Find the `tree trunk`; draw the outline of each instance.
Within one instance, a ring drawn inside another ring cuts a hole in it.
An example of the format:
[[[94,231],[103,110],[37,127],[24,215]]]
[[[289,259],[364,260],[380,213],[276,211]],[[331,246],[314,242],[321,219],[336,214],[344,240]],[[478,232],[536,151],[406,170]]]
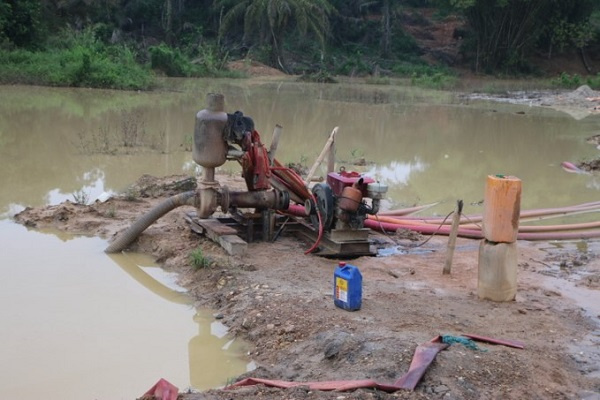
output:
[[[272,40],[272,61],[273,65],[279,68],[284,72],[288,73],[287,72],[284,61],[283,50],[282,46],[283,46],[281,35],[276,34],[275,31],[271,28]]]
[[[384,0],[382,6],[382,26],[381,49],[381,56],[384,58],[388,58],[390,54],[391,40],[391,25],[390,4],[390,0]]]
[[[173,15],[173,11],[172,0],[165,0],[164,4],[163,17],[163,27],[165,31],[165,40],[167,44],[172,45],[173,34],[172,25]]]
[[[588,61],[588,60],[583,47],[580,47],[579,50],[580,55],[585,68],[586,68],[587,72],[591,74],[593,73],[593,69]]]

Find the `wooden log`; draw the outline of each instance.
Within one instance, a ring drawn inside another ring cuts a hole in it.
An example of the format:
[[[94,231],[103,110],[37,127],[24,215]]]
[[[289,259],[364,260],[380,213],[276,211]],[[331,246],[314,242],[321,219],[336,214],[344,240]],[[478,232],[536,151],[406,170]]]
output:
[[[521,180],[515,176],[495,175],[490,175],[487,177],[484,200],[483,231],[485,239],[492,242],[503,243],[511,243],[516,241],[518,233],[520,209],[521,195]]]
[[[499,302],[511,301],[515,299],[517,290],[517,267],[518,255],[516,242],[510,243],[494,243],[484,239],[481,242],[479,250],[478,285],[478,295],[480,299],[486,299]]]
[[[275,155],[277,150],[279,141],[282,133],[282,126],[278,124],[277,123],[274,129],[272,137],[272,141],[268,153],[269,162],[272,167],[274,164]]]
[[[327,173],[335,172],[335,151],[336,153],[335,136],[333,140],[329,147],[327,165]]]
[[[335,136],[339,128],[336,126],[331,133],[327,141],[320,154],[313,165],[309,171],[305,180],[307,188],[310,183],[313,176],[317,168],[321,163],[323,161],[335,139]]]

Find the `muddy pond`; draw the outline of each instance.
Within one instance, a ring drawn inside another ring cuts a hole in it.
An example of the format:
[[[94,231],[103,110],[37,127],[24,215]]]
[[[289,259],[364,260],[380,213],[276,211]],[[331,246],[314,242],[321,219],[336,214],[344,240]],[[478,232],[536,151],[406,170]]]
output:
[[[110,193],[121,193],[141,175],[197,174],[198,170],[191,160],[191,140],[195,113],[203,108],[206,92],[224,93],[228,112],[240,110],[252,118],[267,145],[276,124],[284,126],[277,157],[283,163],[313,164],[333,127],[338,126],[336,165],[363,172],[390,186],[383,206],[395,208],[439,202],[428,214],[447,215],[458,198],[464,200],[466,213],[481,213],[485,179],[488,174],[512,174],[523,180],[522,209],[571,205],[598,200],[600,179],[592,175],[566,173],[560,162],[596,158],[598,150],[585,139],[600,132],[600,116],[581,119],[547,108],[460,99],[456,94],[395,86],[373,86],[361,84],[317,85],[254,79],[247,81],[193,80],[165,80],[163,89],[148,93],[13,86],[0,86],[0,300],[0,357],[0,385],[6,398],[127,399],[138,397],[162,377],[181,388],[203,389],[225,385],[227,380],[253,368],[242,343],[227,336],[226,328],[213,318],[211,310],[195,310],[174,276],[165,273],[147,256],[132,254],[113,256],[104,255],[105,239],[29,229],[11,221],[13,215],[24,208],[70,201],[90,203]],[[236,165],[225,164],[222,169],[231,173],[240,173]]]

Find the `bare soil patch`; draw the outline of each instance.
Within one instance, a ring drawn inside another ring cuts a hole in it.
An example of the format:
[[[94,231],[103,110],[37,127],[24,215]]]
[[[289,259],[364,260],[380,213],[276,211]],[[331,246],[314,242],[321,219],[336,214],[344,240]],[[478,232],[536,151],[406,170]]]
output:
[[[235,71],[239,71],[243,72],[249,76],[254,77],[260,77],[264,76],[273,77],[273,76],[280,77],[285,75],[285,73],[275,68],[270,67],[264,64],[254,60],[246,59],[239,60],[233,61],[227,64],[228,69]]]
[[[350,261],[361,269],[363,277],[363,305],[360,311],[348,312],[333,306],[332,283],[337,260],[303,254],[312,244],[284,234],[275,243],[251,243],[244,257],[228,256],[218,245],[192,232],[185,221],[185,213],[193,209],[181,207],[164,216],[144,232],[130,250],[153,254],[166,270],[176,272],[198,306],[213,308],[232,333],[251,342],[252,348],[249,355],[260,367],[244,376],[297,381],[368,379],[391,383],[408,370],[416,346],[440,334],[476,334],[526,342],[523,350],[495,345],[479,344],[487,351],[475,351],[456,343],[439,353],[415,391],[384,392],[364,389],[344,393],[315,391],[306,388],[278,389],[259,386],[181,394],[180,399],[415,399],[547,398],[560,399],[580,398],[597,399],[593,393],[600,393],[600,330],[583,310],[557,290],[549,289],[543,282],[549,271],[560,270],[561,263],[576,265],[590,281],[576,278],[590,290],[599,290],[600,262],[591,254],[585,258],[565,250],[550,251],[538,244],[519,242],[519,280],[517,301],[497,304],[477,298],[478,241],[458,239],[451,276],[442,275],[447,237],[435,237],[419,250],[387,257],[361,257]],[[160,201],[180,189],[184,177],[153,178],[145,175],[132,189],[139,196],[121,196],[87,206],[68,203],[37,209],[28,208],[15,217],[17,221],[31,227],[54,227],[71,232],[110,238]],[[189,253],[199,246],[212,261],[211,266],[197,270],[190,264]],[[233,187],[243,187],[242,177],[218,176],[221,183]],[[401,236],[393,238],[400,249],[413,242]],[[373,238],[389,244],[392,238],[373,234]]]

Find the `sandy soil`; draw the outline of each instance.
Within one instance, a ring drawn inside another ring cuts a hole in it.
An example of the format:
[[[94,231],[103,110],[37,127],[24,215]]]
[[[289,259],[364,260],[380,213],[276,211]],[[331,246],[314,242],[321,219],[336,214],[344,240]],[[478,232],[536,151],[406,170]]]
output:
[[[181,207],[166,215],[145,231],[129,250],[151,253],[167,270],[179,272],[181,284],[187,288],[200,307],[211,307],[234,334],[252,343],[250,356],[260,367],[244,376],[297,381],[368,379],[391,383],[408,370],[416,346],[440,334],[458,335],[467,333],[524,341],[525,349],[478,343],[486,351],[475,351],[456,343],[440,353],[414,391],[403,390],[393,393],[362,389],[351,392],[322,392],[300,387],[292,389],[278,389],[261,386],[183,394],[180,399],[379,399],[395,398],[416,399],[597,399],[600,392],[600,329],[585,311],[557,290],[546,286],[547,274],[594,291],[600,300],[600,261],[595,255],[541,243],[519,242],[519,271],[517,300],[513,302],[499,303],[478,300],[477,292],[478,241],[459,238],[451,276],[441,274],[446,254],[447,237],[435,237],[417,251],[385,257],[361,257],[351,261],[363,274],[363,305],[360,311],[348,312],[334,306],[332,299],[332,282],[337,260],[303,254],[312,244],[284,232],[275,243],[251,243],[245,256],[228,256],[217,244],[192,232],[185,220],[185,214],[194,208]],[[138,216],[181,188],[170,183],[180,181],[183,177],[156,178],[144,175],[125,196],[86,206],[67,202],[39,209],[26,209],[14,218],[29,227],[53,226],[70,232],[98,235],[109,238],[126,227]],[[403,247],[415,243],[400,236],[390,237],[373,234],[371,239],[383,245]],[[189,253],[199,245],[211,262],[209,267],[197,269],[192,266]],[[217,176],[223,185],[242,187],[241,177]]]

